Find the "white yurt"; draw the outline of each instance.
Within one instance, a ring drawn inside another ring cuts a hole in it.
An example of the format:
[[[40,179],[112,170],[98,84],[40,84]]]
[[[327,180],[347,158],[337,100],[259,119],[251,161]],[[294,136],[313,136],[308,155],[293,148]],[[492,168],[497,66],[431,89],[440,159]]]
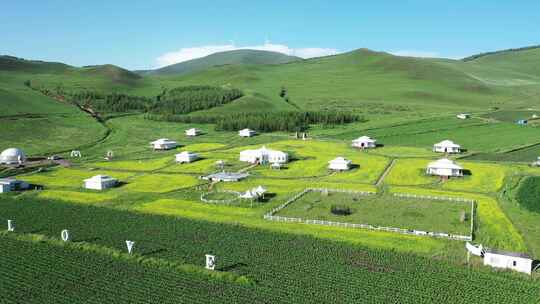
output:
[[[0,164],[18,164],[23,163],[26,159],[26,157],[24,153],[21,149],[15,148],[9,148],[5,150],[0,154]]]

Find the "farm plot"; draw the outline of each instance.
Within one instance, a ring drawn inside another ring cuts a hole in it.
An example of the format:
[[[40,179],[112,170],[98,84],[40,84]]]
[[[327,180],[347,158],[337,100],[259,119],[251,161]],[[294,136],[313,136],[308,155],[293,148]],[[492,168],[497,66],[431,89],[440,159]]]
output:
[[[366,183],[373,183],[384,170],[389,160],[385,157],[361,152],[351,148],[348,144],[332,142],[314,141],[281,141],[269,145],[268,148],[288,152],[291,160],[282,170],[274,170],[267,166],[259,166],[249,171],[256,175],[268,177],[285,178],[294,178],[317,177],[329,176],[331,173],[328,169],[328,161],[340,156],[350,159],[353,163],[353,169],[349,172],[345,172],[340,175],[337,180],[347,179],[352,181]],[[241,147],[233,150],[236,152],[247,149],[260,148],[258,147]]]
[[[377,137],[377,139],[387,145],[412,146],[430,148],[437,142],[447,139],[451,139],[460,145],[469,152],[491,152],[502,151],[526,145],[540,142],[540,133],[536,128],[528,127],[521,127],[514,124],[506,123],[488,123],[490,124],[474,125],[448,130],[428,132],[423,132],[419,134],[407,135],[390,135]]]
[[[368,195],[355,193],[335,192],[310,191],[279,211],[275,215],[280,216],[305,219],[349,223],[398,228],[410,230],[416,230],[464,235],[470,235],[471,217],[471,203],[454,201],[416,198],[403,198],[390,195]]]
[[[466,158],[469,160],[484,160],[489,161],[512,162],[520,162],[531,163],[537,160],[540,155],[540,144],[521,149],[511,151],[507,152],[495,153],[480,153],[472,155]]]
[[[74,188],[81,189],[85,179],[86,179],[99,174],[105,175],[109,175],[120,180],[121,182],[134,175],[131,173],[102,170],[93,170],[82,168],[78,169],[66,168],[53,168],[48,171],[35,173],[27,175],[19,176],[19,178],[29,183],[45,187],[45,189],[53,188]]]
[[[129,181],[127,185],[123,187],[124,190],[136,192],[141,192],[162,193],[184,188],[192,187],[203,182],[195,176],[178,174],[160,174],[154,173],[135,177]]]
[[[86,167],[91,168],[96,168],[113,170],[124,171],[147,171],[156,170],[165,166],[174,164],[174,155],[170,155],[172,156],[152,159],[146,159],[114,161],[109,161],[90,163],[85,164]]]
[[[425,168],[431,160],[425,159],[399,159],[386,178],[384,182],[389,185],[410,186],[428,186],[436,188],[466,191],[488,193],[497,191],[502,187],[504,179],[508,171],[506,167],[495,164],[483,164],[468,162],[459,162],[464,168],[466,172],[465,177],[453,178],[443,182],[439,177],[430,176],[425,174]]]
[[[495,303],[531,303],[537,300],[540,290],[536,282],[518,276],[481,269],[472,273],[469,268],[442,261],[389,250],[377,250],[300,235],[277,233],[235,225],[228,225],[163,216],[158,216],[85,206],[43,201],[20,201],[1,198],[0,203],[0,221],[4,221],[8,215],[17,219],[17,234],[39,230],[41,234],[59,239],[59,231],[68,228],[72,233],[74,242],[87,242],[125,251],[125,239],[135,240],[134,255],[171,260],[177,263],[203,265],[204,253],[210,252],[218,256],[218,269],[245,276],[256,283],[253,287],[200,278],[189,274],[181,275],[166,268],[150,269],[79,251],[51,248],[46,242],[27,245],[0,238],[3,251],[0,266],[3,276],[0,291],[15,302],[20,302],[13,290],[14,282],[35,296],[25,303],[43,302],[57,287],[65,291],[50,295],[55,303],[103,302],[118,301],[118,297],[133,302],[148,302],[149,296],[162,302],[212,302],[263,303],[270,299],[275,303],[307,303],[335,301],[338,289],[340,303],[357,303],[360,298],[367,302],[432,303],[464,303],[489,301]],[[199,297],[201,291],[212,298]],[[82,284],[75,292],[70,288],[77,285]],[[108,291],[96,294],[95,289]],[[318,276],[305,276],[315,272]],[[66,272],[74,275],[66,278]]]

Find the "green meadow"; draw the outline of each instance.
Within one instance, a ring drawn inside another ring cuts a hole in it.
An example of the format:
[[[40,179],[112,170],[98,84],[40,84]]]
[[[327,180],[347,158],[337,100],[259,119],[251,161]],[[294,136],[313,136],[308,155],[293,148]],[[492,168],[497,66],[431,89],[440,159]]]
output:
[[[373,192],[371,196],[310,192],[275,214],[281,216],[375,225],[468,235],[473,220],[473,243],[540,257],[537,200],[539,168],[527,165],[540,157],[540,125],[517,126],[514,120],[536,114],[540,89],[540,72],[527,62],[540,56],[539,49],[482,56],[469,61],[400,57],[364,49],[339,55],[305,60],[286,60],[288,64],[239,64],[181,67],[183,73],[133,72],[110,65],[79,68],[57,63],[38,62],[0,57],[0,121],[5,132],[0,133],[0,148],[21,147],[33,162],[28,168],[0,167],[1,176],[12,176],[40,187],[34,190],[0,194],[0,220],[16,219],[16,233],[0,233],[1,248],[21,248],[18,255],[10,251],[1,257],[3,265],[27,264],[42,256],[35,273],[58,281],[59,286],[68,287],[70,280],[83,281],[78,275],[87,267],[95,280],[113,280],[100,302],[117,298],[118,290],[134,282],[132,302],[140,302],[143,292],[153,292],[165,304],[171,291],[176,299],[195,304],[196,290],[210,290],[222,302],[295,302],[334,301],[352,303],[362,298],[380,302],[421,302],[460,303],[478,301],[528,303],[538,298],[537,273],[530,280],[519,274],[495,271],[482,265],[478,258],[468,263],[464,241],[362,229],[265,220],[264,216],[307,188]],[[68,93],[91,91],[142,97],[155,102],[164,89],[204,85],[241,89],[243,96],[229,103],[190,113],[195,122],[150,121],[143,110],[96,113],[67,99]],[[306,140],[297,139],[294,132],[261,132],[255,137],[241,138],[236,131],[216,130],[216,124],[202,122],[204,117],[225,117],[232,113],[280,113],[292,111],[345,111],[363,118],[347,124],[316,124],[305,126]],[[449,138],[462,146],[463,153],[449,156],[466,169],[465,177],[446,179],[425,175],[426,164],[446,156],[432,151],[433,144]],[[266,165],[253,165],[239,161],[240,151],[265,147],[289,153],[290,161],[278,170]],[[268,189],[263,200],[238,200],[229,204],[203,202],[200,195],[219,200],[260,186]],[[119,179],[119,186],[102,191],[84,189],[84,179],[101,174]],[[42,296],[48,287],[6,265],[1,270],[13,278],[20,276],[28,293]],[[210,182],[200,177],[222,170],[250,174],[239,182]],[[397,193],[475,200],[475,214],[470,214],[470,204],[446,200],[398,198]],[[351,147],[351,140],[364,135],[377,139],[377,148],[363,151]],[[338,156],[352,160],[351,171],[332,172],[327,163]],[[154,152],[149,143],[162,137],[178,141],[178,148]],[[174,155],[183,151],[196,152],[201,158],[191,163],[177,164]],[[205,252],[218,255],[218,272],[203,270]],[[56,258],[65,259],[70,275],[46,271]],[[136,254],[131,258],[124,255],[126,239],[136,240]],[[73,231],[74,244],[58,242],[61,229]],[[189,137],[183,132],[191,127],[202,130],[201,136]],[[54,154],[65,158],[58,165],[43,159]],[[348,210],[349,216],[331,213],[334,206]],[[388,297],[372,292],[379,288],[391,289]],[[12,284],[0,284],[2,294],[11,292]],[[465,111],[473,116],[463,121],[455,116]],[[81,150],[82,158],[70,158],[71,150]],[[49,295],[50,302],[66,302],[64,298]],[[318,280],[306,279],[306,273],[318,273]],[[279,94],[286,87],[287,99]],[[112,160],[104,158],[112,150]],[[413,282],[404,288],[400,282]]]

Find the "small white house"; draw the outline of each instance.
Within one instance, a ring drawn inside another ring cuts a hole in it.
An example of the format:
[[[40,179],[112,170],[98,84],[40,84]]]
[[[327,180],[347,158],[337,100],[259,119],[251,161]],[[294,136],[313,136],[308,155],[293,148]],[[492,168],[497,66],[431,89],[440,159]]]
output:
[[[358,138],[353,140],[352,141],[352,146],[356,148],[364,149],[375,148],[376,146],[376,140],[371,138],[367,136],[362,136]]]
[[[25,162],[26,161],[26,157],[24,153],[21,149],[15,148],[9,148],[0,153],[0,164],[12,165],[17,164],[21,164]]]
[[[444,140],[440,142],[435,144],[434,143],[433,150],[434,152],[443,153],[460,153],[461,151],[461,146],[457,144],[450,140]]]
[[[458,114],[455,116],[459,119],[461,119],[466,120],[464,119],[469,119],[471,115],[467,113],[462,113]]]
[[[331,170],[340,171],[344,171],[349,170],[352,162],[349,160],[342,157],[338,157],[328,162],[329,163],[328,168]]]
[[[497,268],[502,268],[509,269],[529,274],[532,274],[533,268],[533,264],[534,260],[527,255],[523,254],[491,249],[486,249],[484,253],[484,258],[483,260],[485,265]]]
[[[201,130],[195,128],[191,128],[187,130],[185,130],[186,137],[187,136],[188,136],[192,137],[200,135],[202,133]]]
[[[84,181],[84,188],[89,189],[98,190],[102,190],[106,189],[111,188],[117,185],[118,181],[118,180],[109,176],[105,175],[97,175],[85,180]]]
[[[198,159],[199,158],[198,154],[192,152],[186,151],[184,151],[180,153],[175,155],[175,159],[177,163],[189,163],[194,161]]]
[[[240,156],[239,160],[243,162],[247,162],[253,164],[258,164],[277,163],[282,164],[288,162],[288,154],[284,152],[275,150],[267,149],[264,145],[262,148],[254,150],[245,150],[240,152]]]
[[[25,190],[29,188],[29,184],[23,181],[14,179],[12,178],[4,178],[0,179],[0,193],[15,191]]]
[[[433,175],[445,177],[459,177],[463,176],[463,167],[459,166],[453,161],[449,159],[444,158],[433,162],[430,162],[427,167],[426,172],[429,175]]]
[[[256,133],[254,130],[253,130],[246,128],[247,129],[243,129],[239,131],[239,136],[242,137],[251,137],[257,134]]]
[[[151,147],[155,150],[167,150],[176,148],[178,146],[177,142],[166,138],[163,138],[159,139],[150,143]]]
[[[536,158],[538,159],[534,162],[533,163],[532,165],[535,166],[540,167],[540,156]]]

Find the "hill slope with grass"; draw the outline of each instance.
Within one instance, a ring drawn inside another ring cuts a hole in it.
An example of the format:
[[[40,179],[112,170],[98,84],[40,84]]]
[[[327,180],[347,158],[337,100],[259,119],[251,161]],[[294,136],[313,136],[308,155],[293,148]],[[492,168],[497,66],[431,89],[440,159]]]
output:
[[[206,70],[212,67],[228,65],[253,64],[251,65],[280,64],[303,60],[301,58],[293,56],[289,56],[281,53],[268,51],[254,50],[235,50],[233,51],[220,52],[203,57],[163,67],[155,70],[139,71],[140,74],[147,75],[183,75],[199,71]]]
[[[166,78],[184,85],[191,84],[229,85],[242,89],[246,94],[239,102],[211,111],[238,111],[252,109],[284,110],[297,108],[304,109],[336,109],[366,113],[403,112],[438,112],[487,110],[496,105],[502,100],[506,101],[512,97],[514,92],[506,87],[486,82],[468,72],[462,65],[469,64],[456,60],[431,59],[394,56],[386,53],[362,49],[344,54],[270,66],[248,65],[222,66],[183,76],[170,76]],[[527,103],[519,100],[506,103],[510,107],[522,106]],[[280,96],[281,87],[286,89],[288,102]],[[495,76],[505,75],[504,71],[500,72],[490,71]],[[483,64],[481,68],[488,71],[487,64]]]

